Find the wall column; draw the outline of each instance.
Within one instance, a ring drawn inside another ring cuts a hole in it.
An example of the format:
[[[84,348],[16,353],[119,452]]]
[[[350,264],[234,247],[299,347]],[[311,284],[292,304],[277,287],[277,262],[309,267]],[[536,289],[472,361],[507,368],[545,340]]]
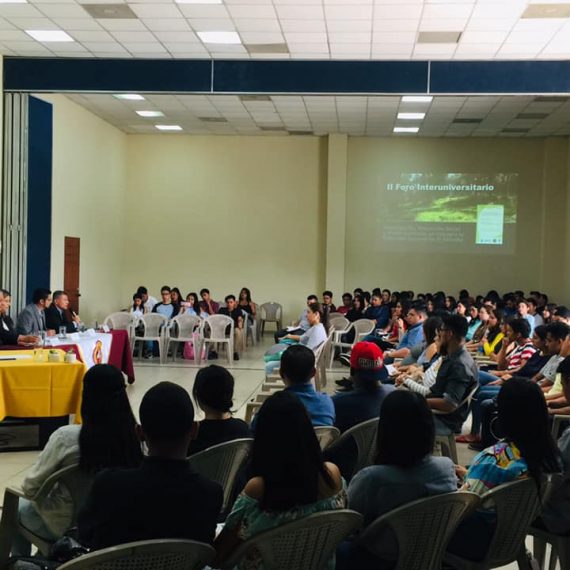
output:
[[[335,295],[335,304],[341,304],[340,296],[344,292],[345,282],[345,258],[346,212],[347,161],[348,139],[347,135],[337,134],[331,134],[328,138],[327,191],[326,244],[326,255],[325,288],[332,290]]]

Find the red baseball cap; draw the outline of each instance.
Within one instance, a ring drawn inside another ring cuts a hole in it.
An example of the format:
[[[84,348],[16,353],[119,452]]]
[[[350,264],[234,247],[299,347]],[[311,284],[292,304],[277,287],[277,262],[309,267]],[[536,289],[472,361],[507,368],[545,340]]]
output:
[[[350,360],[350,367],[358,372],[358,376],[378,380],[385,378],[386,374],[384,368],[383,351],[378,345],[372,342],[361,341],[355,344],[352,350]]]

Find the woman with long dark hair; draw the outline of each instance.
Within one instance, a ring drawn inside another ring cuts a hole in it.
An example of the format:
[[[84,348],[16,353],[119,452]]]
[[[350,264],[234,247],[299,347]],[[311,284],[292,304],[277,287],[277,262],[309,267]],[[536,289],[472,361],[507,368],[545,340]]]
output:
[[[498,415],[501,432],[505,435],[503,440],[479,453],[472,461],[469,469],[456,465],[457,476],[464,482],[463,489],[482,495],[497,486],[523,478],[531,477],[540,489],[542,474],[560,471],[561,466],[559,451],[551,435],[547,406],[542,392],[537,384],[523,377],[512,377],[501,389],[497,397]],[[479,509],[459,526],[448,547],[449,551],[466,558],[477,561],[484,557],[494,533],[496,522],[496,515],[493,510]]]
[[[53,433],[35,463],[25,477],[22,488],[27,497],[33,497],[48,477],[60,469],[78,463],[81,470],[93,475],[105,468],[129,468],[138,466],[142,460],[141,444],[135,429],[136,423],[126,392],[124,377],[118,369],[108,364],[101,364],[92,367],[85,375],[83,382],[81,413],[83,423],[61,427]],[[48,540],[54,540],[62,536],[71,523],[72,505],[71,497],[65,488],[58,486],[39,504],[25,499],[20,500],[20,519],[25,527]],[[14,553],[23,556],[29,555],[30,543],[20,535],[15,541]]]
[[[432,453],[435,439],[435,430],[432,413],[422,395],[411,392],[399,390],[389,394],[382,403],[378,425],[377,446],[375,465],[363,469],[352,478],[348,489],[349,507],[363,514],[365,528],[378,517],[398,507],[423,497],[456,491],[457,485],[453,462],[447,457],[434,457]],[[383,568],[381,561],[363,548],[346,542],[339,552],[340,562],[336,568]],[[378,549],[382,551],[382,560],[393,562],[397,556],[397,545],[392,533],[386,533],[379,539]]]
[[[255,319],[256,313],[256,304],[252,302],[251,294],[250,290],[244,286],[239,293],[238,306],[241,309],[245,311],[249,314]]]
[[[318,441],[305,407],[296,395],[287,391],[280,391],[269,397],[258,412],[250,469],[252,476],[236,501],[221,533],[215,542],[218,557],[217,562],[221,562],[243,541],[262,532],[318,512],[345,508],[346,495],[339,469],[333,464],[324,462]],[[241,563],[239,568],[262,569],[261,560],[252,552]]]

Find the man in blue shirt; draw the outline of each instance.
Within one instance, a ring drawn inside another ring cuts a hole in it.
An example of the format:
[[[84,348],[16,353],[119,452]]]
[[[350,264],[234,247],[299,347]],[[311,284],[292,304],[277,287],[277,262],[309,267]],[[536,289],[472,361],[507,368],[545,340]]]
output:
[[[289,334],[301,335],[309,329],[311,325],[310,324],[307,317],[308,311],[308,306],[313,303],[317,303],[319,298],[315,295],[309,295],[306,302],[306,306],[300,315],[299,319],[295,326],[297,328],[290,327],[276,331],[274,335],[275,343],[279,342],[281,338]]]
[[[376,294],[371,297],[370,305],[366,310],[364,316],[368,319],[376,321],[375,329],[385,329],[388,325],[390,319],[391,313],[389,304],[383,304],[381,296]]]
[[[391,362],[397,358],[404,358],[409,354],[412,347],[423,342],[424,338],[423,328],[423,324],[427,316],[427,310],[425,305],[420,302],[414,302],[411,306],[405,318],[408,324],[408,329],[395,349],[384,352],[385,362]]]

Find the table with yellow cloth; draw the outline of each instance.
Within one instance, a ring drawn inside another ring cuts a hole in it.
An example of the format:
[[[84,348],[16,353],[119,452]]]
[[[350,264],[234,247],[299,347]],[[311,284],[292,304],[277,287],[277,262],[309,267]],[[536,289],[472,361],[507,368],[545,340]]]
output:
[[[17,351],[2,351],[1,357],[16,357],[29,354],[31,359],[0,360],[0,421],[8,416],[18,418],[36,418],[59,417],[74,414],[79,422],[83,379],[86,369],[82,362],[64,363],[64,351],[58,351],[61,362],[47,362],[48,351],[19,350]]]

